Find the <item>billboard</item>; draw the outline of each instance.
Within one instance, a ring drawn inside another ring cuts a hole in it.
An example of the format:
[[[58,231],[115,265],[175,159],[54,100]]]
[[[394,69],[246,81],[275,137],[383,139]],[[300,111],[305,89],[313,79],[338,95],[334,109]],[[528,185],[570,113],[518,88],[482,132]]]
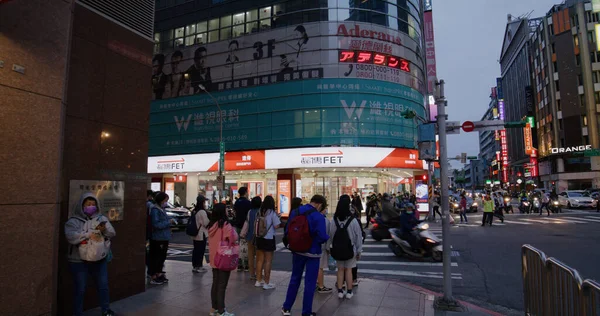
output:
[[[428,93],[432,94],[435,89],[435,82],[437,79],[436,58],[435,51],[434,30],[433,23],[433,15],[431,10],[424,12],[424,32],[425,46],[426,62],[427,84],[427,89]]]

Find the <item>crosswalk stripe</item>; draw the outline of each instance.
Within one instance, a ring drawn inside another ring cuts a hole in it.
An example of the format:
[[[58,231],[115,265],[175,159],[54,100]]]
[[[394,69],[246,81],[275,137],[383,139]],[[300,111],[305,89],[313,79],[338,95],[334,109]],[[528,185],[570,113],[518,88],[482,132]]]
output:
[[[505,223],[517,224],[524,225],[532,225],[532,223],[519,222],[517,221],[504,220]]]
[[[551,223],[569,223],[582,224],[586,224],[589,222],[582,221],[578,219],[576,220],[571,219],[553,218],[546,218],[542,219],[545,220]]]
[[[421,272],[403,271],[376,270],[370,269],[360,269],[358,274],[372,274],[383,275],[406,276],[410,276],[422,278],[430,278],[443,279],[443,273],[425,273]],[[452,274],[451,279],[462,280],[462,276],[459,274]]]
[[[596,220],[600,220],[600,217],[596,216],[585,216],[585,218],[590,219]]]
[[[443,267],[443,263],[423,262],[409,262],[395,261],[391,262],[379,261],[362,261],[360,260],[356,262],[359,266],[362,265],[387,265],[408,266],[412,266],[435,267]],[[452,261],[451,266],[456,267],[458,267],[458,263]]]
[[[587,217],[583,218],[577,217],[563,217],[561,218],[565,218],[577,220],[582,220],[592,222],[596,222],[600,223],[600,219],[591,218]]]
[[[547,222],[539,220],[529,219],[522,219],[525,221],[531,222],[535,222],[543,224],[547,224]]]

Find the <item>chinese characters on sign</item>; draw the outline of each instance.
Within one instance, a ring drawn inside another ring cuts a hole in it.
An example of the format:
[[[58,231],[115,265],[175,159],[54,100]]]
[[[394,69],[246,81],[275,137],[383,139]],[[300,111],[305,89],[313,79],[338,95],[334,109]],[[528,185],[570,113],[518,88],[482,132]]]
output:
[[[71,180],[69,187],[69,216],[73,216],[74,211],[80,201],[81,197],[84,193],[93,193],[97,199],[99,204],[98,207],[103,215],[107,217],[111,221],[121,221],[124,217],[124,181],[107,181],[85,180]]]
[[[433,18],[432,11],[428,11],[424,13],[424,31],[425,43],[426,65],[427,69],[428,91],[429,93],[433,93],[435,87],[434,86],[437,75],[436,64],[435,46],[434,35]]]

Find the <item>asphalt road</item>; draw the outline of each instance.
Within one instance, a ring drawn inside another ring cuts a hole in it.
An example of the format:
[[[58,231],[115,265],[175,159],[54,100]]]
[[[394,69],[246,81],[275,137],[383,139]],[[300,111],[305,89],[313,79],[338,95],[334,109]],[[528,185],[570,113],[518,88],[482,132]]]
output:
[[[529,244],[545,252],[547,256],[554,257],[579,271],[582,278],[600,280],[600,270],[597,265],[600,260],[600,248],[596,245],[600,237],[600,214],[594,211],[572,210],[564,210],[563,214],[553,214],[549,217],[536,214],[508,214],[503,225],[496,218],[493,227],[481,227],[481,214],[469,214],[469,224],[458,224],[451,227],[450,240],[452,247],[452,275],[453,293],[455,297],[507,315],[522,315],[523,303],[523,296],[521,272],[521,245]],[[387,241],[377,242],[367,237],[362,258],[359,262],[359,278],[378,278],[391,279],[411,283],[438,292],[442,292],[442,264],[429,261],[417,261],[395,257],[387,247]],[[169,259],[187,261],[191,261],[191,242],[184,232],[178,232],[174,234],[169,251]],[[291,254],[279,245],[273,264],[273,270],[291,271]],[[430,230],[442,238],[440,223],[432,223]],[[282,230],[278,230],[277,242],[281,241]]]

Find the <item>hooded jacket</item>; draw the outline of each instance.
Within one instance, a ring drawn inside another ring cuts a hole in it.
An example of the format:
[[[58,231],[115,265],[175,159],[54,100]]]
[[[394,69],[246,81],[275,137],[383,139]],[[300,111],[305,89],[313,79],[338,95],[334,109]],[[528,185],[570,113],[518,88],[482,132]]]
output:
[[[314,258],[320,258],[322,253],[322,245],[328,241],[330,237],[327,232],[325,217],[319,212],[311,204],[307,204],[302,206],[296,211],[291,212],[288,219],[288,223],[292,222],[293,218],[297,216],[297,214],[303,214],[311,210],[315,210],[309,214],[307,219],[311,236],[312,236],[312,245],[307,253],[296,253],[296,254]],[[285,235],[287,235],[288,226],[286,224],[285,231]]]
[[[385,200],[385,199],[381,202],[382,206],[382,220],[385,222],[395,219],[399,218],[400,217],[399,210],[395,208],[392,202],[393,201]]]
[[[161,207],[155,204],[154,204],[151,209],[150,213],[152,226],[152,240],[159,241],[169,241],[171,238],[171,219]]]
[[[79,203],[75,207],[71,216],[65,224],[65,236],[69,244],[67,259],[70,262],[82,262],[77,248],[81,242],[90,238],[91,233],[98,232],[95,227],[102,222],[106,222],[106,229],[103,234],[105,238],[111,238],[115,237],[116,233],[108,218],[101,214],[98,201],[96,197],[93,193],[86,193],[81,196]],[[88,198],[93,198],[96,202],[97,212],[90,217],[83,213],[83,201]]]

